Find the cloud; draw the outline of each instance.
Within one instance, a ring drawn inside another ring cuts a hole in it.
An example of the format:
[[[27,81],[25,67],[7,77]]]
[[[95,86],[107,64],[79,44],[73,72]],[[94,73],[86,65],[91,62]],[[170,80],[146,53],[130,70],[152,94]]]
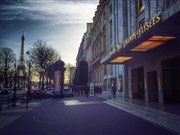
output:
[[[15,41],[10,41],[5,39],[1,39],[0,37],[0,48],[7,47],[12,49],[16,55],[16,57],[18,53],[19,55],[20,51],[21,50],[17,50],[18,47],[19,49],[20,43],[14,42]]]
[[[89,22],[92,22],[92,19],[98,3],[98,0],[90,0],[86,1],[80,0],[37,0],[39,1],[31,0],[21,1],[16,0],[13,4],[3,4],[1,7],[1,20],[30,20],[37,21],[37,20],[49,22],[50,25],[64,24],[83,23]],[[89,19],[90,17],[91,15],[91,20]]]
[[[18,47],[19,45],[19,43],[12,41],[11,41],[4,39],[0,39],[0,45],[3,47],[8,47],[14,45],[12,46]]]

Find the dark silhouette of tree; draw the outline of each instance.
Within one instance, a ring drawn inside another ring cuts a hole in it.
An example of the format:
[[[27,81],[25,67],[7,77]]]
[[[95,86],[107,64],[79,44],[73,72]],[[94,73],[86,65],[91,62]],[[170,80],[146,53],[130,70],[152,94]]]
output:
[[[75,71],[75,75],[73,80],[73,84],[78,85],[79,85],[79,68],[77,67]]]
[[[48,85],[52,86],[52,82],[54,77],[54,67],[52,63],[47,69],[47,74],[48,78],[47,83]]]
[[[79,66],[79,84],[82,85],[87,85],[88,79],[88,63],[85,61],[80,61]]]
[[[1,68],[0,75],[1,77],[5,79],[0,80],[0,82],[1,80],[3,84],[4,82],[4,87],[8,87],[8,78],[10,78],[10,76],[12,73],[12,69],[16,60],[15,54],[14,53],[12,49],[5,47],[4,48],[0,48],[0,70]]]
[[[80,61],[80,62],[77,68],[76,67],[75,75],[73,83],[76,85],[86,86],[88,81],[88,63],[85,61]]]

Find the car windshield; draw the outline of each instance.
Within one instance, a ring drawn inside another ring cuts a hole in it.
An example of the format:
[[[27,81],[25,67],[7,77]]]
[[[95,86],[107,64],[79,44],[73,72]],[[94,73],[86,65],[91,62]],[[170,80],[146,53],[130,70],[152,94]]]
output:
[[[66,92],[70,91],[70,89],[64,89],[65,93]]]

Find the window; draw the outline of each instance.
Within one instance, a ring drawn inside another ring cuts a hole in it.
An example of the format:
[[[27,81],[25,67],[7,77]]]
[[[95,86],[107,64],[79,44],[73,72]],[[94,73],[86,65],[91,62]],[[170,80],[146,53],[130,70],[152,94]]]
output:
[[[104,67],[104,73],[106,76],[107,73],[106,64]]]
[[[95,49],[95,58],[97,55],[97,49],[98,49],[96,44]]]
[[[109,7],[109,14],[111,17],[112,13],[112,3]]]
[[[106,53],[106,36],[104,34],[103,39],[103,52]]]
[[[144,4],[144,0],[136,0],[136,11],[137,15],[143,12],[145,7]]]
[[[112,19],[110,22],[110,47],[112,44],[112,33],[113,35],[112,30]],[[112,50],[114,48],[111,47],[110,49]]]
[[[165,2],[166,8],[167,8],[178,1],[179,0],[166,0]]]
[[[103,48],[101,40],[100,41],[100,55],[103,51]]]
[[[144,18],[140,20],[139,23],[139,28],[141,28],[145,23],[145,18]]]
[[[103,20],[103,27],[105,25],[106,17],[106,15],[104,11]]]
[[[116,20],[117,22],[116,17],[114,17],[114,45],[116,45],[116,33],[117,35],[116,30],[117,32],[116,25]]]

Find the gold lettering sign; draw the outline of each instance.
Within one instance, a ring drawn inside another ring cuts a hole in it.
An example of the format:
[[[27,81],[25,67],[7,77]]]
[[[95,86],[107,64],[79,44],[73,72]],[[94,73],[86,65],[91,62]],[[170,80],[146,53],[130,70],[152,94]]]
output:
[[[116,53],[116,49],[113,49],[109,54],[110,56]]]
[[[134,40],[140,36],[145,32],[147,31],[158,23],[159,23],[161,19],[160,18],[160,14],[158,14],[153,18],[146,24],[141,27],[134,33],[123,41],[122,43],[117,46],[117,48],[112,50],[109,54],[109,55],[113,55],[113,54],[117,52],[115,51],[120,51],[121,49],[126,47],[130,42]]]

